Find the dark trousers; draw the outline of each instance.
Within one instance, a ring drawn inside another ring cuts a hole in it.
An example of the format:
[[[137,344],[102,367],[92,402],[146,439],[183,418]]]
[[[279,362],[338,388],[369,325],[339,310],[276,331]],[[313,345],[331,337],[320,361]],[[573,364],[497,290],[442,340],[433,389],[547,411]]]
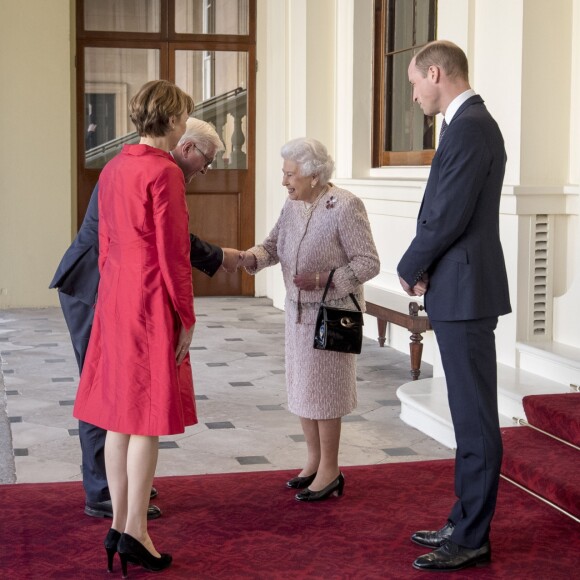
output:
[[[106,430],[79,420],[79,433],[82,455],[82,468],[83,484],[86,496],[86,501],[91,502],[109,501],[110,497],[106,475],[104,452]],[[80,373],[83,366],[92,327],[94,314],[93,306],[84,303],[72,296],[59,292],[59,297],[65,320],[67,324]]]
[[[431,321],[438,343],[446,379],[449,403],[457,445],[455,469],[455,493],[458,498],[448,517],[455,525],[451,541],[469,548],[480,548],[489,538],[490,524],[495,511],[502,455],[502,444],[497,405],[497,367],[494,331],[497,325],[498,317],[461,321]]]

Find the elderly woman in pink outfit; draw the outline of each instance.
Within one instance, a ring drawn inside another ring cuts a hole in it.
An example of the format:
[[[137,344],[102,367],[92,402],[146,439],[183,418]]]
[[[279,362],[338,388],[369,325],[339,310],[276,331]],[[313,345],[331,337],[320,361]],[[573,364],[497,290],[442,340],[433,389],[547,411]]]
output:
[[[287,487],[301,490],[295,497],[301,501],[316,501],[343,494],[344,478],[338,465],[341,419],[356,407],[356,355],[336,352],[315,350],[313,344],[315,322],[322,293],[331,270],[336,269],[326,300],[327,304],[340,307],[354,308],[349,293],[354,294],[364,312],[363,284],[379,273],[379,260],[364,205],[359,197],[328,182],[335,165],[325,146],[315,139],[298,138],[282,146],[283,170],[282,185],[287,188],[288,196],[276,225],[262,244],[252,247],[242,254],[243,267],[251,274],[280,262],[286,289],[285,311],[286,315],[286,377],[289,411],[299,416],[307,444],[307,460],[301,472],[287,482]]]

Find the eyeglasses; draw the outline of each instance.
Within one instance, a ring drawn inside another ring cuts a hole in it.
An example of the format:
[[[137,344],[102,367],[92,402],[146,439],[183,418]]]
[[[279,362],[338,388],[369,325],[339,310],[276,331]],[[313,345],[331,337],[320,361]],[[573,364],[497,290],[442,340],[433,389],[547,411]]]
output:
[[[204,166],[204,170],[210,167],[214,160],[214,158],[211,158],[207,157],[205,153],[194,143],[193,144],[193,145],[197,151],[201,153],[204,158],[206,162]]]

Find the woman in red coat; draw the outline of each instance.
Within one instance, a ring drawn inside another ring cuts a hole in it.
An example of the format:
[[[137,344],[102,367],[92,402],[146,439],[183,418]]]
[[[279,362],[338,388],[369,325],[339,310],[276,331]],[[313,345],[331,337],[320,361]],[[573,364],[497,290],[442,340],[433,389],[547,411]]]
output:
[[[161,570],[171,564],[171,556],[156,551],[147,531],[147,508],[157,461],[159,435],[183,433],[185,426],[197,423],[189,349],[195,324],[188,227],[189,218],[185,198],[184,175],[169,153],[174,148],[185,131],[187,118],[194,108],[192,99],[172,83],[165,81],[150,81],[130,101],[130,116],[141,138],[138,145],[125,145],[121,153],[105,166],[99,179],[99,267],[101,275],[93,329],[74,409],[74,417],[107,430],[105,460],[113,508],[113,522],[105,541],[110,571],[115,551],[120,554],[124,575],[128,558],[151,570]]]

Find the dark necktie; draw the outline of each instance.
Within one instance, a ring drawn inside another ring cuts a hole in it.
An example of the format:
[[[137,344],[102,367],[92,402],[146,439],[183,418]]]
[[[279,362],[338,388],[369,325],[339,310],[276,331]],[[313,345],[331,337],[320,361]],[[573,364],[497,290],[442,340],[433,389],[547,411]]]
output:
[[[439,137],[439,145],[440,145],[443,139],[445,132],[447,131],[448,125],[445,119],[443,119],[443,123],[442,121]]]

